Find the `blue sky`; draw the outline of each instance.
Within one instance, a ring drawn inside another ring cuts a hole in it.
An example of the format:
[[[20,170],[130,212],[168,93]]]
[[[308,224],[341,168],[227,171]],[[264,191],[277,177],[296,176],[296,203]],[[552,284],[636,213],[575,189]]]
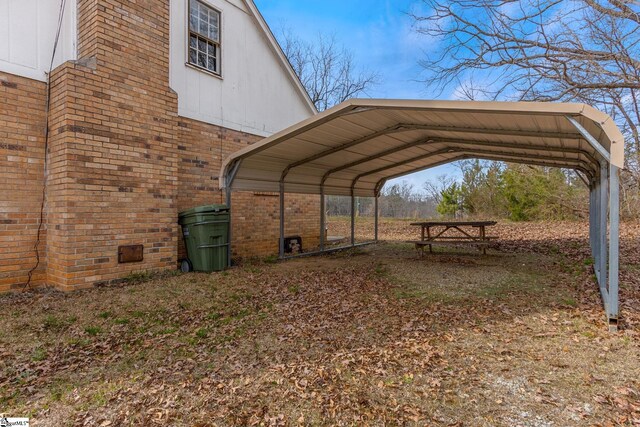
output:
[[[354,54],[356,64],[379,75],[379,84],[367,93],[368,97],[383,98],[433,99],[439,94],[434,90],[430,91],[421,81],[422,71],[418,61],[432,50],[434,41],[414,31],[412,18],[406,14],[411,11],[426,13],[420,0],[254,0],[275,34],[279,34],[285,27],[297,36],[308,41],[314,41],[319,34],[334,35],[338,41]],[[443,174],[458,175],[457,169],[452,164],[401,178],[397,181],[406,180],[412,184],[416,190],[421,190],[424,182]],[[452,95],[444,93],[438,98],[447,98]]]

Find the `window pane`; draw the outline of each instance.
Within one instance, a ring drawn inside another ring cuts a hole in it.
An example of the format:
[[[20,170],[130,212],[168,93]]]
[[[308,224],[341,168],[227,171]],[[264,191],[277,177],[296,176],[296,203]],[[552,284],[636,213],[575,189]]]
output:
[[[207,64],[206,55],[203,53],[198,53],[198,60],[197,65],[201,66],[206,68]]]
[[[208,69],[210,69],[212,71],[217,71],[217,69],[216,58],[212,56],[208,56]]]
[[[207,21],[200,20],[199,23],[199,33],[205,36],[207,36],[208,32],[208,25]]]
[[[217,27],[218,27],[219,15],[217,12],[212,11],[209,15],[209,22],[212,26]]]
[[[209,33],[208,37],[213,40],[215,41],[219,41],[218,32],[218,28],[216,27],[210,26],[209,29]]]
[[[208,43],[208,54],[215,57],[217,56],[216,51],[216,47],[214,44],[210,43]]]
[[[213,40],[218,41],[218,27],[219,29],[218,14],[216,13],[211,13],[210,15],[209,26],[209,37]]]
[[[208,12],[206,7],[201,7],[200,10],[200,19],[205,21],[205,23],[208,19]]]
[[[196,48],[197,46],[197,37],[192,34],[190,34],[189,41],[189,46],[192,48]]]
[[[198,50],[204,53],[208,52],[207,51],[207,44],[205,40],[198,38]]]
[[[189,49],[189,63],[197,64],[197,51],[194,49]]]

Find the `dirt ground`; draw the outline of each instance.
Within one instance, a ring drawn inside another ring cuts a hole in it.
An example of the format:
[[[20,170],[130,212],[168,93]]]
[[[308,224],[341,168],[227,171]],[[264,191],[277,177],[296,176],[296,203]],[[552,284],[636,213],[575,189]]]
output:
[[[125,285],[65,294],[52,291],[0,296],[0,411],[12,416],[30,416],[34,426],[157,426],[296,425],[541,426],[640,426],[640,224],[624,224],[622,232],[621,289],[622,315],[619,333],[608,333],[586,248],[586,223],[502,224],[495,228],[500,242],[484,256],[472,251],[450,250],[419,259],[411,246],[401,241],[415,238],[418,232],[405,221],[384,221],[381,228],[384,243],[325,256],[278,263],[249,262],[222,273],[152,276],[132,273]],[[332,235],[343,233],[349,225],[342,219],[330,221]],[[372,225],[360,218],[363,231]]]

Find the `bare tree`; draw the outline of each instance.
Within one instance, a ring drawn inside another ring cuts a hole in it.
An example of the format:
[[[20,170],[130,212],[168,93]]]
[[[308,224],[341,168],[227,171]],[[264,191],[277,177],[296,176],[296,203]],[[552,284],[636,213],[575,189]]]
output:
[[[423,188],[427,195],[434,201],[436,205],[440,204],[442,200],[442,192],[451,186],[455,182],[455,178],[449,176],[445,174],[442,174],[437,177],[435,182],[431,181],[427,181],[423,184]]]
[[[458,93],[464,97],[512,100],[585,102],[604,110],[614,118],[623,130],[628,142],[628,167],[634,173],[636,186],[640,179],[640,132],[640,7],[637,2],[621,0],[422,0],[431,12],[428,16],[413,15],[418,31],[437,40],[438,53],[421,61],[428,73],[427,82],[444,89],[456,84]]]
[[[289,30],[283,30],[279,39],[284,52],[318,110],[323,111],[348,99],[363,94],[377,82],[377,74],[358,69],[355,65],[352,53],[336,42],[335,36],[327,37],[319,35],[313,43],[307,42],[293,36]]]

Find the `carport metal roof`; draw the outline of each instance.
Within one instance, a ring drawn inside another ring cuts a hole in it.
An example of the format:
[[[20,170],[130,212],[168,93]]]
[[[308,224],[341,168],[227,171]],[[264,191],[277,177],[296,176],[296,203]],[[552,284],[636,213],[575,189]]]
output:
[[[591,179],[597,175],[600,159],[604,159],[619,167],[623,166],[624,159],[623,136],[609,116],[584,104],[387,100],[368,100],[354,99],[341,104],[233,154],[225,161],[220,178],[221,185],[236,190],[267,191],[279,192],[282,181],[286,192],[317,194],[376,196],[386,180],[463,158],[479,158],[576,169]],[[226,173],[236,166],[237,170],[230,183]],[[595,139],[600,147],[594,146],[590,138]]]
[[[285,193],[320,194],[320,250],[324,251],[324,195],[329,194],[351,196],[351,246],[355,245],[355,229],[354,202],[356,196],[375,197],[375,242],[378,238],[378,196],[386,180],[462,159],[476,158],[571,169],[576,170],[590,190],[590,244],[594,260],[594,268],[609,321],[614,326],[618,320],[619,170],[624,164],[624,139],[615,122],[607,115],[585,104],[551,103],[391,100],[353,99],[310,118],[233,154],[223,163],[220,173],[220,185],[227,190],[227,202],[230,206],[232,191],[280,192],[280,256],[284,257],[284,236]]]

